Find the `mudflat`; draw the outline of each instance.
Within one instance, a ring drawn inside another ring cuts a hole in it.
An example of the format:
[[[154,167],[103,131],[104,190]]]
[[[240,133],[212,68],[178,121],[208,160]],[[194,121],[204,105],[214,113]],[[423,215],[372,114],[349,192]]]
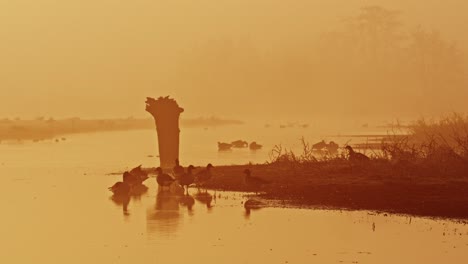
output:
[[[425,171],[410,172],[382,164],[357,167],[343,161],[340,165],[334,164],[327,164],[322,162],[317,164],[297,165],[273,164],[251,165],[217,166],[214,171],[212,180],[205,185],[209,188],[230,191],[237,191],[256,192],[265,198],[281,200],[290,205],[337,209],[368,210],[424,216],[460,219],[468,219],[468,174],[440,177],[437,173],[428,171],[425,176]],[[261,178],[271,182],[260,187],[253,187],[245,184],[243,171],[248,168],[252,172],[252,176]]]

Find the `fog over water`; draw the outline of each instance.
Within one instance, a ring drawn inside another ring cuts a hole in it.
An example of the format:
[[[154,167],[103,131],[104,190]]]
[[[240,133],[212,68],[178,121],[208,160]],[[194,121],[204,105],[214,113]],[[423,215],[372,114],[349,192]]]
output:
[[[196,188],[190,188],[190,197],[181,198],[166,191],[158,194],[156,180],[152,177],[145,182],[149,189],[140,196],[131,198],[126,211],[119,200],[111,200],[111,193],[106,188],[121,179],[122,175],[111,175],[107,173],[127,169],[142,163],[146,166],[156,165],[156,158],[146,157],[156,151],[155,132],[129,131],[68,136],[66,141],[0,145],[0,173],[4,182],[1,201],[2,215],[0,229],[2,247],[0,263],[133,263],[183,263],[189,261],[195,263],[234,263],[309,263],[315,261],[322,263],[352,262],[367,263],[446,263],[463,264],[467,257],[468,235],[466,224],[448,220],[442,220],[360,211],[333,211],[286,208],[265,208],[246,211],[242,203],[248,200],[247,194],[208,191],[212,198],[211,207],[206,206]],[[265,154],[236,151],[217,157],[217,149],[202,146],[207,138],[203,133],[213,134],[213,132],[190,130],[184,132],[183,140],[198,139],[198,143],[183,142],[184,150],[181,154],[182,162],[200,165],[209,160],[216,164],[262,160]],[[194,203],[190,210],[185,204],[191,198]]]
[[[238,118],[269,119],[364,118],[407,118],[467,110],[464,99],[468,95],[465,56],[468,30],[467,5],[464,1],[348,1],[300,0],[288,2],[274,0],[234,1],[145,1],[139,0],[126,3],[106,0],[88,1],[21,0],[0,3],[0,34],[3,40],[0,44],[0,93],[1,97],[0,116],[32,118],[39,116],[70,117],[102,117],[145,116],[143,101],[146,96],[172,95],[185,108],[187,116],[214,115]],[[375,5],[383,8],[365,11],[360,8]]]
[[[456,0],[156,0],[17,0],[0,2],[0,173],[2,180],[0,195],[0,263],[300,263],[392,263],[467,264],[468,255],[467,199],[468,116],[468,1]],[[435,122],[417,118],[452,114]],[[414,126],[403,126],[418,119]]]

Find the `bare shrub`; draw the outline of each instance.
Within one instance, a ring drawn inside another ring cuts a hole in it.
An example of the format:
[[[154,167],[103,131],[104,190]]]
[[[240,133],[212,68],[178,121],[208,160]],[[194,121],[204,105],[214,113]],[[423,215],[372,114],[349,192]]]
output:
[[[435,120],[420,119],[407,126],[402,126],[397,123],[382,141],[380,150],[371,149],[371,162],[363,168],[364,172],[398,176],[436,176],[453,176],[457,177],[468,175],[468,115],[454,114]],[[310,144],[305,139],[301,137],[302,153],[298,154],[279,145],[275,146],[270,153],[270,164],[276,164],[299,173],[301,168],[308,168],[318,172],[342,170],[347,171],[349,163],[345,151],[335,155],[323,154],[315,155]]]

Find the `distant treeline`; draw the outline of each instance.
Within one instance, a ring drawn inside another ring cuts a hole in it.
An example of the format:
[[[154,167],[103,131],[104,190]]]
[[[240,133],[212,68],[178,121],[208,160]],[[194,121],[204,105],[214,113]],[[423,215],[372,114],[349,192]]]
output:
[[[365,6],[345,19],[337,26],[330,24],[327,31],[318,33],[304,25],[300,29],[304,36],[300,39],[294,38],[281,38],[281,42],[263,43],[261,37],[254,36],[242,38],[219,38],[193,49],[180,66],[184,74],[191,73],[192,77],[186,78],[190,85],[206,86],[212,83],[221,83],[240,89],[238,94],[250,94],[254,87],[258,94],[262,94],[262,106],[268,106],[274,109],[279,105],[285,105],[280,108],[283,112],[298,107],[307,111],[326,111],[330,113],[362,115],[371,112],[375,114],[393,115],[397,109],[399,113],[436,114],[453,110],[466,109],[465,99],[468,95],[468,70],[466,62],[466,49],[462,49],[444,34],[424,25],[406,25],[403,12],[379,6]],[[243,98],[254,107],[260,97],[254,96]],[[286,104],[294,101],[295,107]],[[292,27],[291,31],[298,29]]]
[[[0,140],[31,140],[38,141],[70,134],[110,131],[140,130],[151,129],[155,129],[155,125],[153,119],[149,118],[142,119],[134,118],[108,119],[89,119],[73,118],[56,120],[52,118],[39,118],[32,120],[10,119],[0,119]],[[228,120],[215,117],[205,118],[200,117],[192,119],[181,119],[181,126],[186,128],[195,127],[210,127],[230,125],[238,125],[244,122],[237,120]]]

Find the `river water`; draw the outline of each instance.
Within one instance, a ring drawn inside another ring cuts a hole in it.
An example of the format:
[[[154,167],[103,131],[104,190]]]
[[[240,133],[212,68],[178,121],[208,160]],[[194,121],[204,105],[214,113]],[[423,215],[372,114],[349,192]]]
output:
[[[0,143],[0,174],[2,178],[0,233],[0,263],[468,263],[468,225],[456,221],[381,214],[364,211],[354,212],[272,207],[246,211],[243,204],[248,198],[246,194],[208,191],[209,196],[191,188],[189,197],[176,197],[163,192],[158,194],[155,178],[147,179],[148,191],[139,197],[132,197],[125,209],[121,201],[113,201],[107,188],[122,177],[108,173],[124,170],[140,164],[147,166],[157,166],[156,132],[152,131],[128,131],[67,136],[65,140],[33,143]],[[277,143],[300,150],[299,137],[305,134],[309,141],[317,140],[324,135],[309,136],[302,130],[269,130],[256,138],[246,130],[241,135],[230,128],[190,129],[181,134],[181,161],[185,164],[244,164],[248,162],[263,162],[268,159],[268,148]],[[223,153],[217,153],[216,141],[230,141],[243,138],[265,144],[265,151],[236,150]],[[284,142],[276,142],[279,137]]]

